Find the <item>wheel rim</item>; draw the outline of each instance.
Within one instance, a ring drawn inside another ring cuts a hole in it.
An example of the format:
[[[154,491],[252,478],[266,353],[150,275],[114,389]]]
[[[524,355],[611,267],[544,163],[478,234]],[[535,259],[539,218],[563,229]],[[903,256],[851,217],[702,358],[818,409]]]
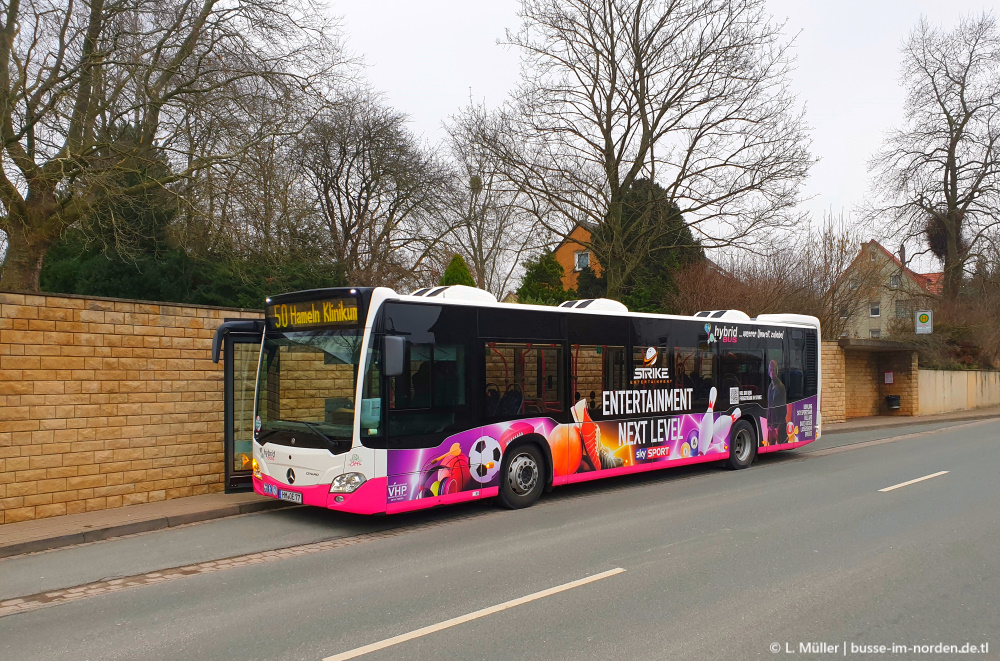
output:
[[[516,456],[510,463],[507,476],[508,483],[512,491],[519,496],[523,496],[532,491],[538,481],[539,475],[539,470],[538,465],[532,456],[526,453],[523,453]]]
[[[733,451],[739,463],[745,463],[750,456],[752,440],[749,433],[746,429],[740,429],[733,440]]]

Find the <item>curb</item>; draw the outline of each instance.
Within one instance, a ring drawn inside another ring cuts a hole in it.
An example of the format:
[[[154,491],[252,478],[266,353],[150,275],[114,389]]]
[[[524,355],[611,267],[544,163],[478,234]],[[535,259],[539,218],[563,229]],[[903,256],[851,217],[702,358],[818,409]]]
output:
[[[112,525],[69,534],[37,539],[0,546],[0,558],[3,558],[103,540],[111,538],[169,528],[194,523],[258,512],[289,507],[294,504],[276,501],[248,502],[205,510]]]
[[[976,415],[952,416],[929,419],[923,419],[919,416],[903,417],[887,422],[856,426],[846,429],[823,430],[822,436],[893,428],[910,426],[952,422],[976,421],[985,419],[1000,418],[1000,412],[995,411]]]

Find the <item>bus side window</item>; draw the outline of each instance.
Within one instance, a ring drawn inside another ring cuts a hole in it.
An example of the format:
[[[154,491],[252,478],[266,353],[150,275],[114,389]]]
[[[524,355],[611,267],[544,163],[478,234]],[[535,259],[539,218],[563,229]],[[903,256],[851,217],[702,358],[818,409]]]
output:
[[[441,439],[428,438],[425,445],[418,439],[405,440],[404,437],[416,437],[446,433],[454,428],[465,405],[465,347],[461,345],[412,344],[407,346],[404,374],[388,379],[389,401],[389,447],[429,447],[437,444]]]
[[[447,436],[474,426],[475,418],[466,398],[469,384],[466,359],[469,349],[465,342],[474,326],[474,312],[463,308],[424,304],[390,302],[385,305],[385,333],[404,337],[407,341],[403,373],[383,380],[386,411],[384,415],[387,424],[383,437],[387,449],[427,448],[438,446]]]
[[[764,374],[764,356],[762,350],[729,350],[720,357],[721,384],[716,409],[721,408],[721,402],[728,401],[730,406],[736,405],[743,402],[760,404],[763,400],[762,389],[765,383]]]
[[[786,362],[781,371],[781,379],[786,389],[787,397],[789,402],[804,398],[805,388],[805,337],[802,330],[794,329],[790,333],[790,337],[786,342],[787,351]]]
[[[707,349],[688,347],[676,347],[674,351],[674,382],[678,388],[691,388],[693,392],[693,409],[697,411],[707,408],[711,389],[715,387],[714,364],[714,353],[711,348]]]
[[[571,345],[570,350],[571,374],[571,387],[573,391],[573,402],[585,400],[591,417],[599,420],[602,410],[602,395],[605,390],[614,390],[622,388],[624,369],[624,347],[617,347],[602,345]]]
[[[512,419],[534,415],[538,416],[564,411],[562,347],[556,344],[538,343],[527,343],[521,344],[488,342],[485,346],[485,364],[486,386],[484,394],[484,416],[489,419]]]

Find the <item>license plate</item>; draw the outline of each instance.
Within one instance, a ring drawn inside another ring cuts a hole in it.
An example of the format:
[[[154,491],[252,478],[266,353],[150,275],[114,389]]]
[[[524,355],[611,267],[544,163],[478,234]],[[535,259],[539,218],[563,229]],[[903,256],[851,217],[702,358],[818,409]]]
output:
[[[278,494],[278,498],[282,500],[298,504],[302,504],[302,494],[298,492],[289,491],[285,490],[279,490]]]

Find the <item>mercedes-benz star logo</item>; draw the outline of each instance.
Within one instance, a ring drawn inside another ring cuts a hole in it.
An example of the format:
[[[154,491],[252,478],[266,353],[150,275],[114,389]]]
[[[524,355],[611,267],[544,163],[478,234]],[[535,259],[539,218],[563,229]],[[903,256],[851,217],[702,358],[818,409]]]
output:
[[[294,470],[290,468],[286,473],[287,481],[288,484],[294,484],[295,480],[295,475]]]

